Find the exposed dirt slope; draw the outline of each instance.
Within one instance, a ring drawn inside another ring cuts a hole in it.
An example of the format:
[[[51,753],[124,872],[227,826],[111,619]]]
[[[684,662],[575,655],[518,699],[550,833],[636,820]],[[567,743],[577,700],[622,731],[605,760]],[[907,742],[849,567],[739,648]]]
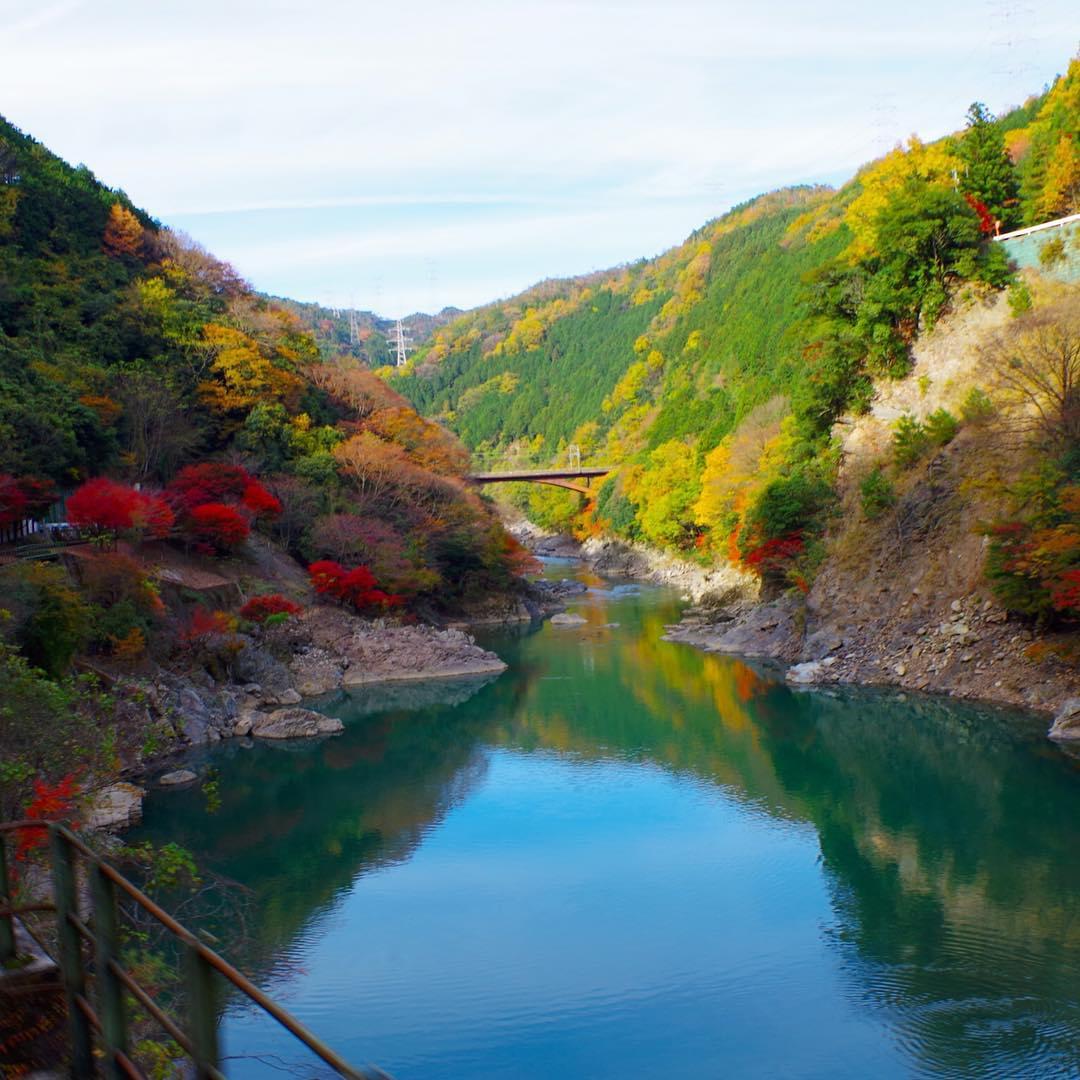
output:
[[[889,461],[894,422],[906,412],[921,419],[943,406],[955,414],[971,387],[988,384],[978,346],[1011,318],[1004,296],[969,298],[916,346],[913,374],[901,381],[883,385],[869,414],[844,420],[836,429],[844,450],[840,478],[842,513],[830,531],[827,558],[806,599],[788,597],[730,621],[707,611],[695,612],[669,637],[711,649],[772,657],[800,666],[790,674],[794,681],[884,683],[1054,712],[1080,692],[1080,678],[1074,666],[1052,656],[1053,638],[1037,639],[1032,627],[1008,615],[994,600],[983,574],[986,544],[977,527],[1004,509],[1004,485],[1015,476],[1023,461],[1016,446],[994,421],[965,424],[954,441],[895,478],[897,505],[875,521],[867,521],[860,508],[859,483],[875,465]]]

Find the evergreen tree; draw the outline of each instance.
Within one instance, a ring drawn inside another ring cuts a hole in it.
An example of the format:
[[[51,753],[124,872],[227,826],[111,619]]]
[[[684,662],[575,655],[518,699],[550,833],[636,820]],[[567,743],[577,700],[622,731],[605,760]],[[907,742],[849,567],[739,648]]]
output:
[[[984,204],[1005,230],[1019,224],[1019,186],[1013,165],[1005,148],[1004,138],[994,117],[982,103],[974,102],[967,112],[967,129],[957,148],[957,154],[964,163],[961,186],[964,193]]]

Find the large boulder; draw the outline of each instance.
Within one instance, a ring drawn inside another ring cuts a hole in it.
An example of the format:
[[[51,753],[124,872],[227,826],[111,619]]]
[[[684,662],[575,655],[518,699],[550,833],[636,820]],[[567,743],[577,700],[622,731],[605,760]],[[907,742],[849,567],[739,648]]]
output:
[[[325,716],[304,708],[282,708],[267,714],[258,714],[259,718],[253,722],[250,734],[258,738],[273,739],[289,739],[339,733],[345,728],[340,719]]]
[[[95,793],[85,818],[85,827],[92,830],[105,829],[124,828],[138,823],[142,815],[142,802],[145,795],[145,790],[133,784],[125,782],[117,782]]]
[[[1070,698],[1063,702],[1056,715],[1048,734],[1051,739],[1062,740],[1080,740],[1080,698]]]

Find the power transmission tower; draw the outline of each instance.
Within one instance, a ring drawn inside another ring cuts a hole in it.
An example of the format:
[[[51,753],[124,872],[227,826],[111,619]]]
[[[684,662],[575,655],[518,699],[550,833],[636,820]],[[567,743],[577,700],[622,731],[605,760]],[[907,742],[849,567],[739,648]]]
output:
[[[398,319],[395,324],[390,336],[390,343],[395,352],[395,362],[397,367],[401,367],[406,364],[407,356],[407,349],[409,342],[405,334],[402,321]]]

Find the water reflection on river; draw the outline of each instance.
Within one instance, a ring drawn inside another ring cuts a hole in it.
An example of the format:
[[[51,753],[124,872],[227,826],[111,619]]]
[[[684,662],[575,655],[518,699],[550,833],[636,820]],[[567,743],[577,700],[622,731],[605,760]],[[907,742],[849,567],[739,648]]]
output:
[[[1080,1076],[1080,763],[1041,739],[1039,723],[977,709],[886,694],[795,692],[747,664],[659,641],[679,604],[669,592],[608,587],[595,589],[574,604],[588,625],[487,636],[511,669],[495,680],[381,688],[324,705],[347,722],[344,735],[318,742],[222,746],[207,755],[220,773],[222,808],[209,816],[198,791],[158,791],[148,802],[144,834],[185,844],[209,865],[252,890],[253,920],[242,943],[218,925],[223,948],[348,1058],[379,1064],[397,1077]],[[231,1006],[223,1022],[227,1053],[300,1059],[294,1044],[270,1022]],[[270,1060],[239,1057],[230,1075],[269,1076]]]

